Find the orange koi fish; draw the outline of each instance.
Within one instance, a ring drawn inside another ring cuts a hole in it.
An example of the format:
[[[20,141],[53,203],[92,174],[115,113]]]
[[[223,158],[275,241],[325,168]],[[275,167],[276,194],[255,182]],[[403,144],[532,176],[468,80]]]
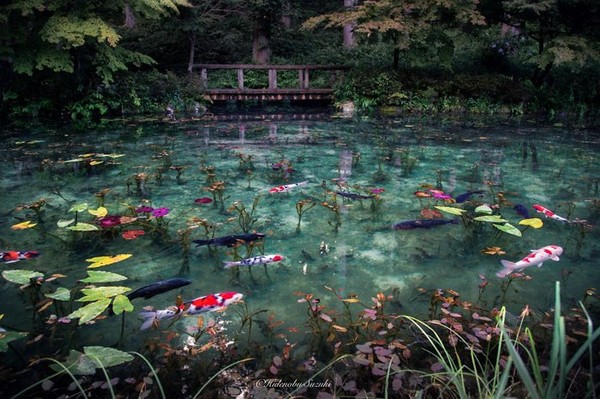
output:
[[[23,260],[34,258],[40,255],[40,253],[36,251],[7,251],[3,252],[0,252],[0,261],[6,263],[14,263]]]

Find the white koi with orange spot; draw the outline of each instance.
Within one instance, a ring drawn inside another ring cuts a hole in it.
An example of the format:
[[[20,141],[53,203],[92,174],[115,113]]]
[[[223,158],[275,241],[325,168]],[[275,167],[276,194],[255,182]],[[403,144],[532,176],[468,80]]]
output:
[[[541,267],[546,260],[560,261],[559,257],[563,252],[563,248],[556,245],[549,245],[536,250],[532,250],[530,254],[516,263],[505,260],[500,260],[504,268],[495,274],[499,277],[502,278],[512,273],[513,272],[522,270],[528,267],[535,266]]]

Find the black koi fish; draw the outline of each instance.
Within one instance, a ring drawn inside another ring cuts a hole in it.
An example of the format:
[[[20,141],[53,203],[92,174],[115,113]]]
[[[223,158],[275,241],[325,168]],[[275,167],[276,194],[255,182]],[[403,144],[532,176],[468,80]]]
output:
[[[182,278],[173,278],[164,280],[153,283],[139,288],[125,295],[129,298],[129,300],[142,297],[145,299],[153,298],[156,295],[175,289],[191,284],[191,280],[186,279]]]
[[[419,228],[428,229],[437,226],[448,224],[456,224],[459,222],[455,219],[450,220],[438,219],[418,219],[414,220],[403,221],[395,224],[391,227],[395,230],[410,230]]]
[[[349,199],[353,200],[357,200],[368,199],[373,198],[373,196],[357,194],[358,193],[353,193],[337,191],[336,194]]]
[[[455,202],[458,203],[462,203],[470,199],[471,196],[475,194],[481,194],[485,193],[485,190],[477,190],[475,191],[470,191],[459,195],[455,198]]]
[[[262,233],[246,233],[248,234],[232,235],[204,240],[194,240],[193,242],[199,246],[208,245],[223,246],[232,247],[240,243],[249,243],[263,238],[266,235]]]

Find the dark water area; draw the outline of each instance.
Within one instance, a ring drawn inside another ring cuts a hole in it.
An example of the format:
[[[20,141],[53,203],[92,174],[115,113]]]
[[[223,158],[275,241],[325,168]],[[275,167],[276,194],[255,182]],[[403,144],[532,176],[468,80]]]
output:
[[[0,271],[29,270],[52,280],[42,283],[39,300],[67,288],[74,295],[38,312],[20,284],[0,278],[0,327],[10,331],[41,332],[51,317],[63,317],[82,306],[80,288],[89,270],[107,271],[125,276],[127,280],[106,284],[134,288],[173,277],[187,278],[193,283],[148,299],[133,299],[134,310],[126,315],[121,333],[121,317],[109,316],[78,327],[77,333],[54,344],[79,348],[86,345],[113,346],[118,340],[126,350],[138,350],[148,340],[163,336],[166,330],[180,332],[178,345],[203,345],[186,334],[198,324],[198,317],[190,316],[140,332],[141,319],[137,315],[147,305],[159,310],[174,305],[179,294],[185,302],[204,295],[233,291],[244,295],[244,303],[202,316],[227,328],[238,346],[267,338],[257,329],[252,337],[238,336],[240,308],[282,321],[286,341],[298,343],[296,351],[311,351],[306,329],[305,294],[311,294],[332,309],[344,310],[340,297],[361,299],[350,309],[357,314],[380,292],[393,297],[394,311],[428,319],[431,291],[452,289],[481,308],[506,307],[511,314],[518,314],[526,305],[540,314],[554,306],[554,283],[560,280],[564,305],[570,308],[600,284],[598,223],[600,218],[600,129],[571,123],[543,124],[525,120],[432,120],[397,118],[342,119],[321,112],[292,114],[250,113],[235,116],[216,111],[211,119],[114,123],[97,130],[75,131],[65,127],[2,130],[0,190],[0,243],[2,251],[39,251],[40,256],[0,265]],[[497,277],[503,259],[515,262],[550,244],[564,249],[558,260],[549,259],[540,267],[527,267],[507,286],[507,278]],[[251,232],[265,233],[262,246],[197,246],[190,241]],[[281,254],[285,260],[271,264],[225,268],[223,262],[260,255]],[[128,254],[129,258],[95,269],[88,268],[90,258]],[[102,223],[101,206],[109,215],[136,219],[116,224]],[[142,206],[169,210],[159,217],[135,212]],[[547,217],[532,207],[539,204],[565,219]],[[40,348],[15,341],[22,353],[34,353]],[[302,182],[286,192],[271,193],[269,189]],[[83,222],[97,228],[89,231],[69,228]],[[524,219],[540,218],[542,225],[520,224]],[[132,240],[133,230],[144,231]]]

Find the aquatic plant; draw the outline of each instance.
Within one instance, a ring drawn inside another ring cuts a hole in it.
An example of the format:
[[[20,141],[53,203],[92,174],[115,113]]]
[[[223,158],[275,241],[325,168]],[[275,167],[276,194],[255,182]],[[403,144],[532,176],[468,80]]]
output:
[[[341,213],[341,207],[339,203],[338,205],[337,199],[337,195],[334,191],[328,201],[326,197],[326,199],[320,203],[321,206],[331,211],[334,220],[326,222],[333,227],[334,233],[337,233],[342,224]]]
[[[44,222],[42,218],[44,209],[42,208],[47,204],[48,200],[44,198],[32,202],[20,205],[15,208],[16,211],[30,210],[34,212],[35,217],[39,224]]]
[[[221,211],[221,212],[225,212],[224,200],[225,182],[223,181],[215,181],[208,187],[204,187],[204,191],[205,190],[209,191],[212,195],[215,206],[219,206]]]
[[[238,223],[241,229],[244,233],[248,233],[252,231],[256,222],[258,221],[258,218],[254,217],[261,196],[258,195],[254,198],[250,212],[248,212],[244,204],[240,201],[235,201],[227,210],[227,212],[236,212],[238,215]]]
[[[311,199],[305,199],[297,202],[295,207],[298,216],[298,220],[296,228],[296,232],[300,232],[301,228],[301,223],[304,213],[316,206],[316,202]]]
[[[182,165],[171,165],[168,170],[172,170],[176,171],[176,180],[177,184],[183,184],[184,182],[182,179],[182,175],[186,168],[186,166]]]

